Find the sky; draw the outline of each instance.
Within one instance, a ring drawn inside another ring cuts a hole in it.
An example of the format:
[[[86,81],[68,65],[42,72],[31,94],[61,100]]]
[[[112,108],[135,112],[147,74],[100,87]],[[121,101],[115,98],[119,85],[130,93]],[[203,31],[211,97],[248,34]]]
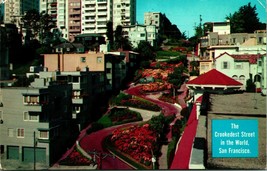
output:
[[[166,15],[166,16],[170,21],[173,24],[177,25],[181,32],[185,32],[185,35],[188,37],[194,36],[195,30],[194,32],[194,27],[200,23],[200,14],[202,19],[202,24],[206,22],[221,22],[225,21],[226,16],[233,13],[238,11],[240,7],[246,5],[250,2],[252,7],[256,5],[259,21],[266,24],[266,0],[137,0],[137,22],[140,24],[144,24],[144,12],[160,12]]]

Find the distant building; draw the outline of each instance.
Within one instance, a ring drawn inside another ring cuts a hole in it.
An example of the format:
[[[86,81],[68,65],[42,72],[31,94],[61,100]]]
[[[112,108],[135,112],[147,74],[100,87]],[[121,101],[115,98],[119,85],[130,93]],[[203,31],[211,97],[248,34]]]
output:
[[[1,128],[1,146],[4,150],[3,152],[6,159],[18,160],[24,162],[34,162],[34,150],[36,157],[36,162],[41,163],[47,166],[50,166],[60,159],[66,149],[71,147],[75,141],[79,132],[77,127],[72,123],[72,100],[71,102],[72,85],[65,83],[51,82],[48,84],[44,78],[38,78],[32,83],[30,87],[17,87],[1,88],[0,95],[1,104],[0,108]]]
[[[116,30],[116,27],[119,25],[123,26],[127,26],[136,24],[136,0],[113,0],[113,30]]]
[[[100,34],[103,36],[107,35],[106,34],[106,29],[107,31],[106,25],[108,21],[113,21],[112,15],[113,16],[112,12],[113,6],[112,0],[91,0],[89,1],[81,1],[81,7],[82,5],[81,12],[82,12],[81,15],[82,20],[80,21],[82,22],[81,24],[82,30],[81,28],[81,33],[90,33],[90,34],[94,33]]]
[[[123,28],[123,36],[127,38],[128,38],[131,43],[133,47],[137,47],[140,42],[142,41],[146,41],[150,43],[150,45],[155,47],[157,45],[158,33],[155,25],[143,25],[135,24],[137,25],[125,26]]]
[[[68,39],[68,11],[69,13],[68,8],[69,4],[65,2],[68,0],[60,0],[56,1],[52,0],[43,0],[41,1],[40,2],[40,13],[44,12],[50,15],[51,15],[53,21],[55,21],[58,29],[62,32],[62,37],[66,39]],[[78,3],[73,4],[73,6],[80,6],[80,2],[76,2]]]
[[[68,11],[66,16],[68,19],[67,26],[68,36],[68,40],[73,41],[75,36],[79,35],[81,32],[81,25],[82,21],[81,12],[81,0],[68,0]]]
[[[87,33],[89,34],[80,34],[76,36],[75,37],[74,43],[79,43],[83,45],[86,52],[87,51],[98,51],[99,49],[99,45],[105,44],[105,37],[100,34],[91,34]]]
[[[20,21],[21,17],[28,11],[33,9],[37,11],[39,11],[39,0],[6,0],[5,3],[3,3],[5,7],[3,8],[5,9],[4,16],[4,23],[16,23],[17,27],[20,27],[21,22]]]

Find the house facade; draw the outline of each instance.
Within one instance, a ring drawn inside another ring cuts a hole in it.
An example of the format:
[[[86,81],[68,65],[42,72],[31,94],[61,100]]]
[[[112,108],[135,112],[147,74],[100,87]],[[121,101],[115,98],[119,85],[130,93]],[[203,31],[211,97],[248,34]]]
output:
[[[247,85],[246,83],[248,79],[251,79],[256,84],[257,88],[260,88],[261,77],[258,73],[257,61],[260,59],[261,55],[259,54],[235,55],[231,55],[225,52],[217,57],[215,59],[214,63],[217,70],[238,81],[242,83],[243,85],[242,89],[245,90]]]
[[[47,166],[50,166],[58,160],[66,150],[69,147],[74,143],[78,133],[78,129],[72,124],[71,119],[72,115],[71,110],[71,98],[72,88],[70,84],[54,82],[52,82],[47,86],[45,79],[38,79],[29,87],[15,87],[1,88],[0,92],[1,100],[0,115],[2,121],[0,125],[1,137],[1,144],[6,159],[12,159],[24,162],[34,162],[34,157],[37,163],[41,163]]]

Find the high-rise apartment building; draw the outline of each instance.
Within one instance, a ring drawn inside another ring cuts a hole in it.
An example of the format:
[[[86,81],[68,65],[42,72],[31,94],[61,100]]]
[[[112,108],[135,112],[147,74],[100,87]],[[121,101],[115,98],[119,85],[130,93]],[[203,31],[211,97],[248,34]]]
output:
[[[108,21],[112,21],[112,18],[113,0],[83,0],[82,3],[82,31],[80,32],[85,33],[96,33],[106,36],[106,25]]]
[[[113,0],[113,29],[115,30],[118,25],[125,26],[133,25],[136,24],[136,0]]]
[[[70,41],[73,41],[75,36],[79,34],[81,34],[81,0],[68,0],[68,33],[68,37]]]
[[[54,21],[56,21],[57,26],[60,30],[62,33],[64,38],[68,38],[68,0],[40,0],[40,12],[45,12],[50,15],[51,15]]]
[[[4,4],[5,8],[4,6],[5,11],[4,14],[4,22],[6,23],[10,23],[12,22],[17,24],[18,27],[19,25],[19,23],[22,16],[23,15],[29,10],[34,9],[38,11],[39,11],[39,1],[41,0],[6,0]]]

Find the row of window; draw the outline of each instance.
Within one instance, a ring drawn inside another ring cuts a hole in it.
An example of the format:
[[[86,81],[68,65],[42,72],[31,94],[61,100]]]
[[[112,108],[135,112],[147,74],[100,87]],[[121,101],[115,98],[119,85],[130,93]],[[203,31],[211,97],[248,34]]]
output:
[[[17,128],[17,129],[12,128],[8,128],[7,131],[8,137],[14,137],[16,136],[18,138],[25,138],[25,129],[23,128]],[[48,139],[49,137],[49,131],[47,130],[42,130],[38,131],[38,138],[41,139]],[[27,135],[30,136],[32,135]],[[16,129],[16,133],[15,132]]]
[[[86,57],[81,57],[80,60],[82,63],[86,63]],[[97,57],[97,63],[102,63],[102,57]]]
[[[221,68],[224,69],[230,69],[230,62],[225,61],[223,62],[222,63]],[[234,65],[234,69],[243,69],[243,63],[235,63]]]

